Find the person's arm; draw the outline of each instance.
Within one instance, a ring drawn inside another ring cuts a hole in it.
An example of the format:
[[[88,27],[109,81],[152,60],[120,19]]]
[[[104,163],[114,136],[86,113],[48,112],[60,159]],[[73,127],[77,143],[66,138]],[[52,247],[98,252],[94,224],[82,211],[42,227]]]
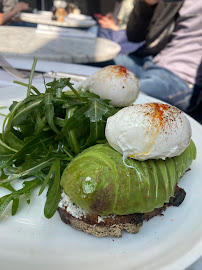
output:
[[[131,13],[128,23],[127,28],[127,35],[129,40],[135,42],[140,42],[145,40],[148,32],[148,28],[150,24],[156,5],[157,3],[158,5],[159,0],[136,0],[134,8]]]
[[[28,9],[29,5],[27,3],[23,2],[18,2],[20,3],[17,3],[15,7],[10,11],[6,13],[0,13],[0,25],[4,25],[5,24],[9,21],[17,14],[23,10],[24,10]]]

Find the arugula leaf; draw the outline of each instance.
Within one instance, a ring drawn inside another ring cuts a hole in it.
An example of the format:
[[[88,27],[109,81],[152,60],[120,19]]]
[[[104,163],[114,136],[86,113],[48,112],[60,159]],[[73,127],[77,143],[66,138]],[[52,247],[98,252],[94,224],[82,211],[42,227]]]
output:
[[[44,213],[44,214],[46,218],[50,218],[55,214],[56,210],[57,210],[61,195],[60,178],[60,162],[58,158],[56,158],[55,163],[53,168],[52,166],[52,170],[54,170],[54,179],[53,183],[49,188],[47,195],[47,199],[45,204]]]
[[[0,153],[2,154],[6,154],[10,152],[17,152],[17,150],[10,147],[6,144],[0,139]]]
[[[13,196],[12,212],[12,215],[15,215],[18,209],[19,203],[19,198],[20,196],[16,194],[16,196]]]
[[[30,168],[26,170],[20,172],[16,174],[12,174],[10,175],[5,179],[0,181],[0,186],[2,186],[2,184],[6,183],[10,183],[17,179],[18,179],[25,176],[32,176],[34,175],[41,170],[45,168],[50,166],[52,164],[53,160],[53,158],[50,159],[46,161],[41,162],[41,161],[33,167]]]
[[[46,126],[47,120],[46,118],[42,113],[40,109],[39,109],[35,111],[34,112],[33,118],[34,117],[35,117],[35,121],[34,134],[37,136],[43,131]]]
[[[6,109],[7,107],[6,106],[2,106],[1,105],[0,110],[2,109]],[[2,113],[0,113],[1,116],[6,117],[6,115]]]
[[[1,183],[1,187],[3,187],[9,190],[9,191],[13,191],[12,192],[16,190],[10,185],[12,184],[9,183]]]
[[[74,85],[70,82],[70,78],[64,78],[62,79],[57,80],[55,79],[54,78],[53,82],[50,82],[46,84],[46,86],[50,86],[51,87],[47,87],[46,93],[51,93],[57,98],[61,98],[62,96],[62,91],[67,85],[72,91],[72,89],[74,90],[75,89],[71,86]],[[73,93],[76,93],[76,89],[75,92]],[[80,99],[80,96],[76,96],[79,97]]]
[[[34,100],[29,101],[24,104],[20,104],[24,106],[20,106],[22,107],[15,113],[15,115],[12,120],[13,124],[13,125],[17,125],[22,121],[26,120],[28,116],[32,113],[32,111],[36,110],[36,109],[40,104],[43,100],[43,97],[41,96],[37,97],[35,97]]]
[[[36,65],[37,61],[37,60],[35,57],[33,63],[32,68],[30,74],[28,87],[27,92],[27,97],[30,96],[32,81],[33,77]]]
[[[9,114],[5,117],[3,124],[2,133],[2,138],[4,143],[6,142],[6,138],[5,140],[6,135],[10,132],[12,125],[12,121],[16,111],[21,105],[22,102],[14,102],[10,108],[8,109],[11,110]]]
[[[76,134],[75,130],[72,130],[68,132],[68,136],[67,134],[66,136],[68,140],[69,145],[73,151],[76,155],[80,153],[81,150],[80,149],[76,135]],[[74,107],[67,110],[67,118],[71,118],[71,117],[74,113],[74,112],[76,109],[76,107]]]
[[[12,200],[13,202],[12,211],[12,215],[14,215],[17,211],[19,204],[19,199],[21,195],[23,195],[29,191],[29,192],[34,188],[41,184],[41,182],[40,180],[36,178],[36,179],[29,181],[24,181],[23,184],[23,188],[20,188],[22,189],[16,191],[12,191],[11,193],[0,198],[0,215],[2,215],[2,214],[7,207]]]
[[[86,110],[85,115],[89,118],[91,122],[96,122],[101,121],[103,116],[107,113],[109,109],[106,105],[107,104],[103,104],[97,100],[94,100],[88,107]]]
[[[81,125],[86,118],[85,112],[88,107],[88,105],[82,107],[75,112],[69,119],[67,116],[65,123],[65,124],[60,133],[56,136],[56,140],[63,138],[65,136],[67,132],[72,130],[75,129]]]
[[[104,139],[105,138],[105,134],[104,131],[105,133],[104,125],[103,121],[98,121],[100,122],[91,122],[90,125],[90,134],[84,146],[84,149],[89,147],[95,144],[100,140]]]
[[[86,99],[81,96],[78,92],[78,91],[75,90],[72,86],[73,85],[69,85],[69,87],[73,92],[77,98],[81,100],[86,101]]]
[[[30,85],[22,82],[17,81],[13,81],[13,83],[28,87]],[[34,90],[37,95],[40,95],[41,94],[39,90],[38,92],[38,89],[31,85],[31,89]]]
[[[12,132],[12,131],[8,133],[7,140],[8,144],[13,146],[16,150],[20,150],[24,145],[24,142],[21,140]]]
[[[49,182],[50,178],[51,178],[52,174],[54,174],[57,169],[58,163],[58,159],[55,159],[54,163],[52,164],[50,170],[43,183],[41,187],[38,195],[41,195],[43,192],[45,188]]]
[[[47,93],[47,95],[46,93],[44,98],[45,110],[45,115],[47,119],[49,125],[54,132],[58,134],[59,132],[54,123],[54,109],[53,100],[54,102],[53,95],[51,93]]]
[[[0,181],[0,187],[8,189],[11,193],[1,198],[0,199],[0,211],[4,211],[11,201],[13,202],[12,207],[12,214],[16,214],[19,204],[20,196],[24,195],[28,204],[30,201],[30,197],[32,185],[41,185],[39,196],[48,184],[47,198],[44,209],[44,214],[47,218],[51,218],[57,209],[61,194],[60,181],[60,177],[68,163],[77,155],[86,148],[106,140],[104,131],[107,118],[117,112],[117,109],[110,105],[109,100],[103,100],[97,95],[93,93],[79,91],[75,90],[69,78],[55,80],[45,85],[45,93],[40,93],[37,88],[31,85],[36,61],[35,59],[32,69],[30,79],[28,84],[16,82],[27,87],[27,97],[23,100],[19,102],[14,101],[9,109],[10,113],[5,117],[3,125],[2,134],[0,134],[0,168],[1,172]],[[11,184],[13,181],[25,179],[31,176],[36,177],[35,182],[27,181],[23,182],[24,187],[20,190],[16,191]],[[62,92],[67,87],[72,91]],[[6,176],[5,172],[10,174]]]
[[[36,137],[28,142],[17,152],[7,161],[3,167],[4,168],[5,168],[11,165],[13,161],[25,155],[30,153],[43,143],[47,143],[45,144],[49,145],[54,142],[54,138],[53,136],[47,137],[46,133],[42,133],[42,134]]]

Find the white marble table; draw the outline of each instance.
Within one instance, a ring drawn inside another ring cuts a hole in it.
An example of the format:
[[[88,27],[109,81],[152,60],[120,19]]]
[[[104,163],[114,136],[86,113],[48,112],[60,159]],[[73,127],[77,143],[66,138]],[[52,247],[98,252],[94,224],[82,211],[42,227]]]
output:
[[[106,61],[111,59],[115,57],[120,51],[120,46],[116,43],[106,39],[100,38],[89,38],[89,35],[79,37],[67,36],[56,36],[54,35],[37,33],[36,28],[23,27],[1,26],[0,29],[0,54],[7,57],[12,56],[23,58],[27,58],[32,59],[35,57],[42,60],[63,62],[70,63],[89,63]]]
[[[21,13],[20,17],[22,21],[39,24],[43,24],[48,25],[65,27],[80,28],[88,28],[96,24],[96,23],[97,22],[88,16],[78,14],[77,16],[66,16],[64,22],[60,22],[55,20],[50,19],[52,18],[52,12],[48,11],[39,11],[36,13]],[[85,18],[86,16],[86,20]]]

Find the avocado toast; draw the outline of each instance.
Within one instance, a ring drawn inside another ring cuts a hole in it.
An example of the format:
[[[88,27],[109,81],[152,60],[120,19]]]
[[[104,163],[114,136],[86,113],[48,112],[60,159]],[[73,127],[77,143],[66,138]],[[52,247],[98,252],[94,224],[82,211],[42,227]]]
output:
[[[180,179],[189,168],[193,160],[196,156],[196,149],[192,140],[190,144],[181,155],[172,158],[153,160],[139,161],[129,158],[125,161],[128,166],[123,163],[122,155],[116,151],[107,144],[101,145],[95,145],[79,154],[68,166],[64,171],[61,180],[61,185],[64,191],[62,200],[59,205],[59,212],[63,221],[75,228],[99,237],[106,236],[121,236],[121,231],[124,229],[131,233],[137,233],[142,225],[143,220],[147,220],[156,215],[160,214],[170,205],[174,205],[178,206],[183,200],[185,196],[185,192],[176,186]],[[72,201],[76,212],[68,208],[69,204],[65,204],[65,193]]]

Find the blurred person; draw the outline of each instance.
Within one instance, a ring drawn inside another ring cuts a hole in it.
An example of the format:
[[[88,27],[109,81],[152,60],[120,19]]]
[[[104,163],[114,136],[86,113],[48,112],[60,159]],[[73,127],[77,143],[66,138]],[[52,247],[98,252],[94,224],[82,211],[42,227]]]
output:
[[[113,13],[109,13],[104,16],[100,14],[95,14],[95,18],[97,19],[98,25],[98,26],[93,27],[88,31],[95,34],[96,36],[108,39],[113,41],[117,43],[121,46],[121,53],[123,54],[127,54],[136,50],[145,42],[138,43],[130,42],[127,37],[126,32],[127,23],[131,12],[133,8],[134,4],[134,0],[118,0],[120,1],[116,1]]]
[[[106,29],[110,29],[114,31],[117,31],[122,29],[126,29],[129,16],[133,8],[134,4],[134,0],[123,0],[121,1],[117,1],[115,5],[114,11],[113,13],[109,13],[104,16],[100,18],[98,18],[98,22],[101,27]]]
[[[27,10],[29,7],[28,3],[23,2],[19,2],[12,0],[0,0],[0,25],[8,24],[10,22],[17,20],[18,20],[17,17],[18,13],[24,10]]]
[[[189,0],[174,2],[167,2],[163,0],[136,0],[133,11],[131,13],[127,28],[127,35],[129,40],[135,42],[145,41],[145,45],[133,53],[127,55],[119,55],[114,60],[106,64],[117,64],[125,66],[130,70],[136,74],[140,81],[140,90],[145,93],[153,97],[158,98],[174,105],[185,111],[190,111],[194,109],[200,101],[196,97],[194,101],[191,97],[195,96],[201,99],[200,93],[202,88],[202,69],[200,64],[202,57],[202,0],[197,0],[193,1]]]

